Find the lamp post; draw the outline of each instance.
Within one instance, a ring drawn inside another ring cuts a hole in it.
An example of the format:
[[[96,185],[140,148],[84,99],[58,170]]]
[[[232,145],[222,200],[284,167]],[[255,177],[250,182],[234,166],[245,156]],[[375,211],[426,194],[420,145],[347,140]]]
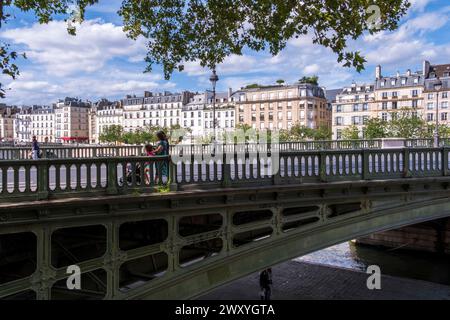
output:
[[[215,109],[216,91],[216,84],[219,79],[219,78],[216,73],[216,71],[214,68],[210,77],[210,82],[212,83],[213,93],[213,135],[214,143],[216,140],[216,118]]]
[[[442,83],[440,79],[438,77],[437,80],[434,84],[434,89],[436,92],[436,118],[435,123],[434,142],[434,147],[439,147],[439,111],[439,93],[442,87]]]

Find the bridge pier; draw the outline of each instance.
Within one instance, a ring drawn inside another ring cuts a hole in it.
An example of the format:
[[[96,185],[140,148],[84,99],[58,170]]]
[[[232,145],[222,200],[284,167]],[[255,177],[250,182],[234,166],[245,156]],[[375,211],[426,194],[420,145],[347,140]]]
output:
[[[450,218],[444,218],[401,228],[373,234],[365,237],[359,238],[355,241],[358,244],[377,246],[398,249],[419,251],[450,255]]]

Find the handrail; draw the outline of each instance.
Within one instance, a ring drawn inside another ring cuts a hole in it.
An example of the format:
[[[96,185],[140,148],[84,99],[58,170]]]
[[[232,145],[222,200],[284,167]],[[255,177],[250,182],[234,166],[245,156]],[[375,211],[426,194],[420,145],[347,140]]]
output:
[[[65,159],[13,160],[0,161],[0,202],[21,201],[25,199],[40,200],[71,196],[82,197],[123,194],[148,193],[158,191],[161,186],[168,186],[172,190],[183,190],[188,188],[201,189],[228,187],[246,187],[285,184],[322,183],[337,181],[383,180],[422,177],[449,176],[449,147],[435,148],[423,147],[416,148],[379,149],[282,151],[270,154],[247,152],[242,154],[234,153],[225,153],[209,160],[195,154],[185,156],[181,159],[167,156],[147,157],[109,157]]]

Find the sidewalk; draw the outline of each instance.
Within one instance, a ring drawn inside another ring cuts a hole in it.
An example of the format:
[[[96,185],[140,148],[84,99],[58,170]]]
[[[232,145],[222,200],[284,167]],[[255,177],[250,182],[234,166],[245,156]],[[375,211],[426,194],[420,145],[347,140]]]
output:
[[[387,276],[381,276],[381,290],[369,290],[366,285],[369,274],[353,270],[301,262],[290,261],[273,267],[273,300],[298,300],[319,299],[326,300],[349,299],[383,299],[390,300],[427,299],[450,300],[450,286],[418,280]],[[259,274],[253,274],[214,290],[198,299],[202,300],[248,300],[259,299]]]

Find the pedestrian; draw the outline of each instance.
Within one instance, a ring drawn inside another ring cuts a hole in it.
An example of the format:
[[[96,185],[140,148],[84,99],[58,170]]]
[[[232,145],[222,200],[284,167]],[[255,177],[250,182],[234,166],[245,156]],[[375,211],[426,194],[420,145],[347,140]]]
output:
[[[169,154],[169,148],[170,148],[167,136],[166,135],[163,131],[158,131],[156,135],[157,135],[158,141],[156,145],[156,149],[154,149],[154,154],[158,156],[168,156]],[[169,172],[168,163],[169,165],[168,160],[161,160],[163,161],[158,161],[156,165],[156,180],[155,178],[156,183],[162,182],[163,177],[168,177],[168,170]]]
[[[271,293],[271,289],[270,287],[271,281],[269,272],[266,268],[266,270],[261,271],[259,280],[261,292],[260,294],[261,298],[261,300],[270,300]]]
[[[40,157],[40,149],[36,136],[33,136],[32,141],[32,159],[35,160],[39,159]]]
[[[146,185],[149,185],[150,183],[151,166],[153,166],[153,162],[145,162],[144,171],[145,181]],[[150,144],[146,144],[145,146],[145,150],[146,156],[151,157],[155,156],[155,150],[154,146]]]

